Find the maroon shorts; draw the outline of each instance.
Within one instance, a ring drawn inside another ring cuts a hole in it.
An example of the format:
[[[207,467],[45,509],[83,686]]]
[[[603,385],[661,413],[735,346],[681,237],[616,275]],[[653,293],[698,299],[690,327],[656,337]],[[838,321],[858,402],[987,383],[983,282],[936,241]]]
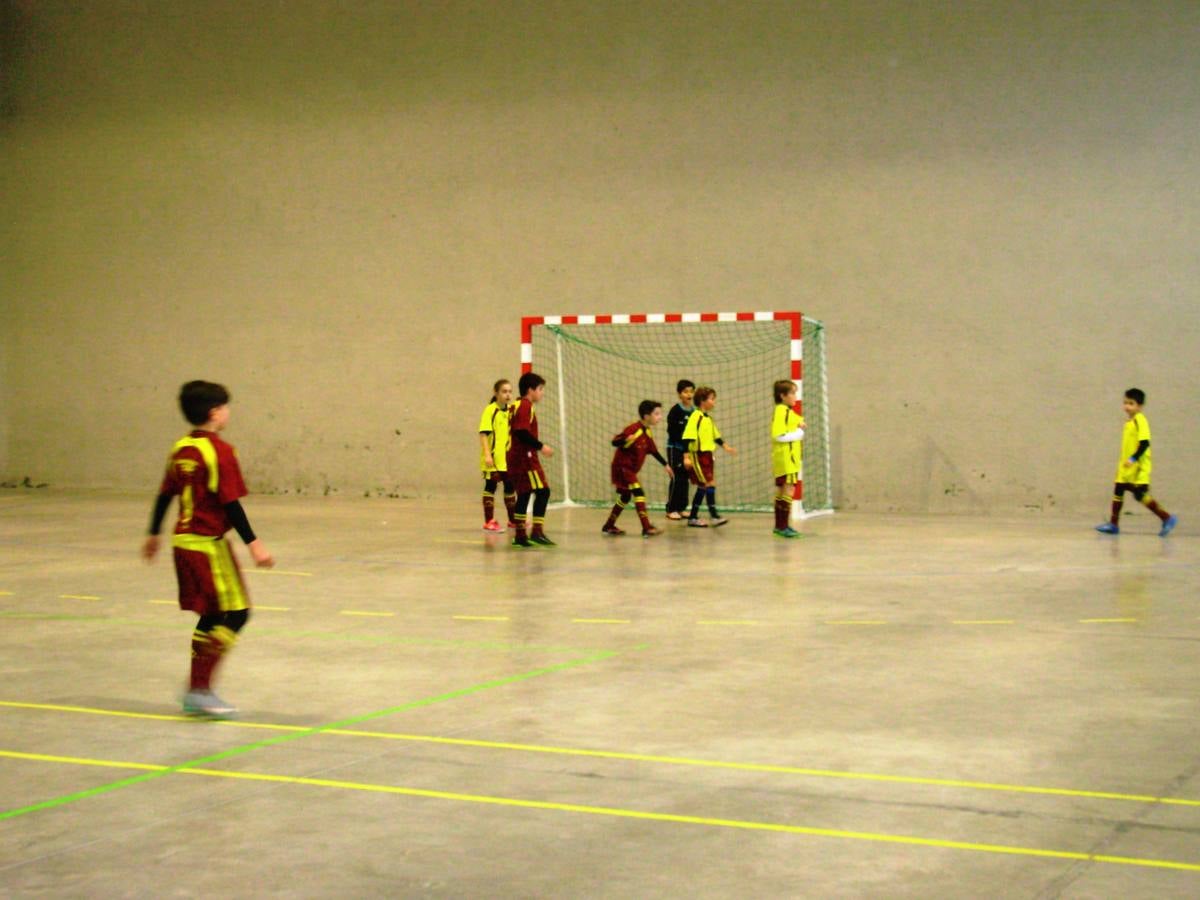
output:
[[[517,494],[529,493],[541,488],[550,488],[544,472],[539,462],[534,461],[530,466],[514,470],[510,468],[508,476]]]
[[[613,485],[618,491],[622,491],[640,489],[640,480],[638,472],[632,470],[628,468],[615,465],[611,467],[611,481]]]
[[[194,611],[201,615],[211,615],[248,608],[250,603],[236,558],[225,539],[202,539],[181,535],[188,540],[189,547],[174,546],[173,552],[179,591],[179,604],[182,609]]]
[[[714,470],[713,453],[709,451],[699,451],[691,454],[693,465],[689,471],[689,478],[693,484],[700,486],[712,484],[714,479]]]

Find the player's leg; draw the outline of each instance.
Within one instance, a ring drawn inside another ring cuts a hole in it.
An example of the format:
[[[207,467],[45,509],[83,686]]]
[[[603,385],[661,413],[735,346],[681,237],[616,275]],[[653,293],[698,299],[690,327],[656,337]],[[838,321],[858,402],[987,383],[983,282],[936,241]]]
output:
[[[683,463],[684,452],[677,448],[668,448],[669,462],[674,476],[669,487],[667,517],[673,520],[681,519],[688,506],[688,488],[689,480],[687,470]]]
[[[485,530],[494,531],[501,530],[495,520],[494,512],[495,506],[494,495],[498,484],[497,473],[493,470],[483,473],[484,483],[482,495],[482,500]]]
[[[530,540],[534,543],[544,546],[555,546],[555,542],[550,539],[544,532],[545,515],[550,495],[550,488],[545,485],[543,480],[539,479],[543,483],[534,491],[533,510],[533,526],[530,535]]]
[[[602,533],[617,536],[624,534],[623,530],[617,527],[616,523],[621,513],[627,506],[632,496],[630,490],[626,487],[620,485],[617,489],[617,500],[610,513],[610,515],[602,528]]]
[[[507,515],[509,528],[515,528],[515,521],[514,517],[516,504],[516,494],[512,479],[508,477],[506,472],[500,473],[503,478],[504,502]]]
[[[531,543],[527,536],[528,508],[534,492],[524,477],[519,477],[516,481],[516,498],[514,515],[515,529],[515,534],[512,544],[518,547],[530,547]]]
[[[225,718],[235,715],[236,709],[213,694],[211,684],[217,667],[237,642],[237,635],[249,617],[249,601],[238,565],[227,542],[222,539],[193,539],[189,536],[177,536],[176,561],[183,604],[185,587],[189,594],[189,607],[201,614],[191,640],[192,655],[188,690],[183,703],[185,713]],[[179,547],[178,542],[188,543],[187,549]]]
[[[1133,487],[1129,484],[1117,482],[1114,486],[1114,493],[1111,504],[1110,520],[1095,527],[1098,532],[1109,534],[1119,534],[1119,519],[1123,503],[1123,497],[1126,490]]]
[[[782,475],[775,478],[774,518],[774,534],[783,537],[790,537],[797,533],[788,525],[792,499],[792,486],[795,482],[794,476]]]
[[[649,520],[646,497],[640,482],[633,482],[630,487],[637,514],[641,523],[643,537],[650,537],[661,533],[660,529],[656,528]]]
[[[1163,537],[1168,535],[1177,523],[1177,517],[1172,515],[1160,506],[1150,493],[1150,485],[1136,485],[1133,490],[1134,497],[1158,517],[1162,524],[1159,535]]]

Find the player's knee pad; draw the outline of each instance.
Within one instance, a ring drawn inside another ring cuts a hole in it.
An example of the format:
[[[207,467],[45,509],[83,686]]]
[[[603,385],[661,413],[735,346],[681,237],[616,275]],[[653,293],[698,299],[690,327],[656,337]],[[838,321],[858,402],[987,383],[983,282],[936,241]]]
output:
[[[243,628],[249,619],[251,611],[247,608],[245,609],[230,611],[225,613],[222,625],[227,628],[235,634]]]
[[[209,614],[201,615],[198,620],[195,629],[198,632],[208,633],[223,622],[225,613],[218,613],[216,614]]]
[[[621,506],[626,506],[629,502],[632,495],[630,491],[626,490],[618,491],[618,501]]]

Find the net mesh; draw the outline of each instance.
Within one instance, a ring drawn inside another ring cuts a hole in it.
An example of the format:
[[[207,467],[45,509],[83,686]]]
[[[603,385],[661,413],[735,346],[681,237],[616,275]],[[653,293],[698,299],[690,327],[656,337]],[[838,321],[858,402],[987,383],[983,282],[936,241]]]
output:
[[[677,400],[675,386],[681,377],[718,390],[712,415],[726,442],[737,449],[736,455],[717,450],[714,456],[718,506],[724,511],[770,510],[774,494],[770,430],[773,409],[772,382],[789,376],[791,369],[791,327],[787,321],[569,325],[539,325],[532,329],[532,369],[547,379],[546,393],[537,408],[541,438],[557,450],[553,457],[542,460],[556,499],[592,506],[610,506],[614,493],[610,481],[611,437],[636,419],[638,403],[646,398],[662,402],[665,420],[653,436],[666,457],[666,413]],[[803,319],[803,399],[806,428],[804,443],[804,511],[832,510],[825,374],[824,329],[817,320]],[[664,508],[670,480],[651,457],[642,470],[642,482],[652,508]]]

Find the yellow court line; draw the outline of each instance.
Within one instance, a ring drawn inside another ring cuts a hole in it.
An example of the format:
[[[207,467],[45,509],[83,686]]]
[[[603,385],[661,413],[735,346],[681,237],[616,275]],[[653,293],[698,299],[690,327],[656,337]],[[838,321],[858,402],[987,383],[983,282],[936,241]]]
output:
[[[246,571],[256,574],[263,575],[287,576],[300,577],[312,577],[314,573],[308,572],[271,569],[255,568],[247,568]]]
[[[1136,618],[1092,618],[1090,619],[1082,619],[1078,621],[1081,623],[1134,623],[1140,620]]]
[[[177,605],[178,601],[173,600],[159,599],[152,599],[147,602],[152,604],[167,605]]]
[[[780,833],[1033,857],[1063,859],[1200,872],[1200,864],[1170,860],[1130,857],[958,841],[903,835],[819,828],[778,823],[649,812],[635,809],[594,806],[411,788],[388,785],[249,772],[227,771],[199,768],[177,768],[172,773],[388,794],[530,809],[597,815],[641,820]],[[0,757],[80,765],[159,771],[173,768],[162,765],[36,754],[0,750]]]
[[[452,618],[465,621],[508,621],[510,620],[508,616],[487,616],[465,615],[454,615]]]
[[[951,624],[960,625],[1010,625],[1015,623],[1015,620],[1007,619],[999,619],[995,620],[954,620]]]
[[[347,610],[342,610],[339,614],[350,616],[379,617],[391,617],[396,614],[392,612],[353,611]]]
[[[60,599],[67,599],[82,600],[97,601],[103,599],[98,596],[88,595],[62,594],[59,595]]]
[[[629,624],[632,620],[624,619],[574,618],[570,621],[574,623],[593,624]]]
[[[290,611],[291,607],[273,606],[267,606],[255,604],[251,608],[256,611]]]
[[[749,763],[576,748],[348,729],[325,729],[320,734],[501,750],[608,759],[657,764],[839,779],[1071,797],[1191,807],[1200,807],[1200,800],[1079,789],[1046,787],[925,777],[808,768],[770,764]],[[177,714],[158,714],[54,704],[0,701],[0,708],[28,709],[164,721],[196,722],[194,717]],[[308,726],[223,720],[209,723],[218,726],[292,732],[313,730]]]
[[[14,592],[4,590],[0,590],[0,596],[12,596]]]
[[[828,620],[823,624],[830,625],[884,625],[889,624],[883,620]]]
[[[757,625],[760,623],[755,620],[699,620],[696,624],[705,625]]]

